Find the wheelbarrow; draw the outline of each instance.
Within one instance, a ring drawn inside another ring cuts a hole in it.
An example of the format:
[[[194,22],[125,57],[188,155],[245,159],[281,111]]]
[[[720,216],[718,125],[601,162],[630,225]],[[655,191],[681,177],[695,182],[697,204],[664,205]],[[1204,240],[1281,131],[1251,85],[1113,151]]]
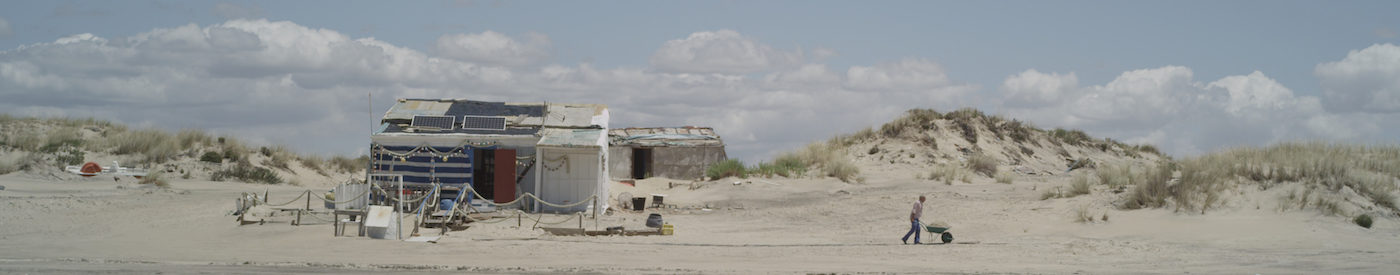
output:
[[[929,233],[934,234],[938,234],[941,241],[945,244],[949,243],[953,241],[953,236],[950,231],[951,227],[944,227],[927,225],[920,222],[920,225],[924,227]]]

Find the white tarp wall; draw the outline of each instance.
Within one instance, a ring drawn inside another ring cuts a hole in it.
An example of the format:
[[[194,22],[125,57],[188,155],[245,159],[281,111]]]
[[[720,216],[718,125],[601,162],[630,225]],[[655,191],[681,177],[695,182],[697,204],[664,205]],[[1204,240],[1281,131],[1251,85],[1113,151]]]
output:
[[[606,129],[546,129],[537,148],[539,176],[536,183],[539,197],[545,202],[558,205],[579,204],[575,206],[563,208],[540,204],[535,208],[545,212],[573,212],[586,211],[591,208],[606,209],[609,201],[608,178],[606,161],[608,156],[606,133]],[[596,204],[588,199],[596,196]]]

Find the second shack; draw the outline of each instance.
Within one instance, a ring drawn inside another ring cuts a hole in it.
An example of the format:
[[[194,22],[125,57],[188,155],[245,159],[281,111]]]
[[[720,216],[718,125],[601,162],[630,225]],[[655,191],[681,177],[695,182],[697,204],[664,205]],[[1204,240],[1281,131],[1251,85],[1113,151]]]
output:
[[[710,165],[727,159],[723,141],[711,127],[679,127],[627,128],[609,130],[609,149],[612,159],[607,163],[611,170],[610,177],[615,180],[640,179],[651,177],[662,177],[674,179],[701,179]]]

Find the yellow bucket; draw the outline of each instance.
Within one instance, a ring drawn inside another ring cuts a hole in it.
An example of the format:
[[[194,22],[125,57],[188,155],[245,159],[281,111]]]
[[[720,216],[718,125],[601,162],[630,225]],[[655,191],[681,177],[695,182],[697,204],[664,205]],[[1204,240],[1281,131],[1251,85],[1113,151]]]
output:
[[[674,228],[672,225],[668,224],[664,224],[661,229],[661,234],[664,235],[673,235],[674,233]]]

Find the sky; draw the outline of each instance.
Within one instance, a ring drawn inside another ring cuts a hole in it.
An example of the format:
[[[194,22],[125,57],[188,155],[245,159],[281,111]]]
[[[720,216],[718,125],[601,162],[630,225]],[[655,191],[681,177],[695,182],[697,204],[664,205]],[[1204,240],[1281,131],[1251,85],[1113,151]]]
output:
[[[1222,149],[1302,140],[1391,145],[1400,142],[1400,21],[1398,1],[518,1],[4,1],[0,1],[0,112],[25,116],[99,117],[142,127],[176,130],[190,127],[243,138],[255,144],[284,144],[301,153],[353,155],[367,152],[369,129],[397,98],[464,98],[489,101],[596,103],[609,105],[613,127],[711,126],[726,140],[730,156],[754,163],[812,142],[882,124],[915,107],[949,111],[967,106],[1046,128],[1071,128],[1126,142],[1154,144],[1172,156],[1187,157]]]

